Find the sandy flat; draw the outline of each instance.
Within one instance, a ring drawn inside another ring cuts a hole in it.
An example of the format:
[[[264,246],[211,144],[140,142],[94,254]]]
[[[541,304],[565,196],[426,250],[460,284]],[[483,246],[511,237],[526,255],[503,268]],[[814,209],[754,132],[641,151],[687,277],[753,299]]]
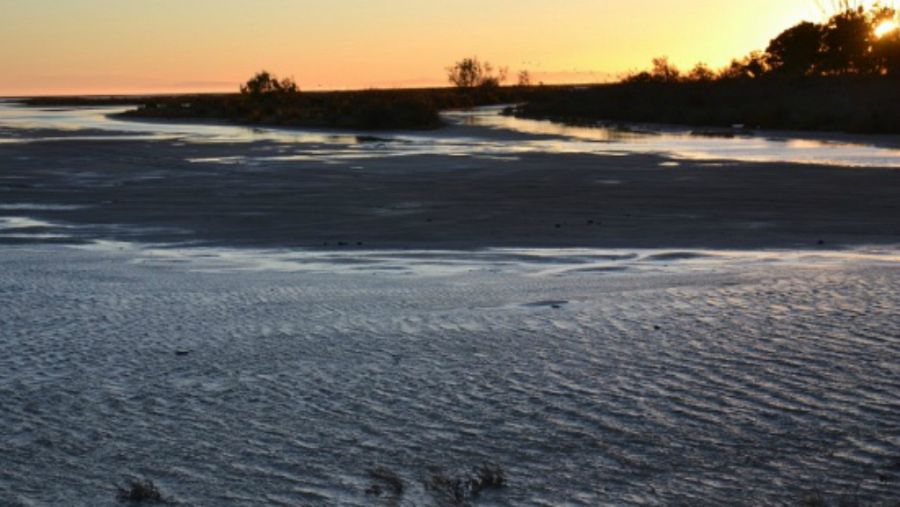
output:
[[[294,146],[273,142],[191,144],[173,140],[60,140],[0,144],[0,201],[8,206],[5,215],[23,215],[78,226],[84,237],[110,239],[135,238],[148,241],[194,241],[204,244],[304,247],[338,246],[379,248],[484,247],[709,247],[713,248],[796,247],[898,243],[900,229],[900,170],[717,161],[672,161],[657,155],[535,153],[407,154],[403,156],[350,146]],[[9,205],[42,204],[44,209],[10,211]]]
[[[388,470],[406,489],[380,497],[384,505],[440,505],[442,492],[426,485],[435,473],[454,478],[485,462],[504,467],[509,487],[478,497],[490,505],[717,504],[799,504],[812,495],[873,505],[894,500],[900,478],[897,248],[900,222],[897,169],[679,160],[651,154],[542,152],[517,149],[539,136],[459,126],[397,141],[326,135],[297,144],[274,138],[249,142],[109,136],[107,132],[19,132],[32,142],[0,143],[0,434],[0,498],[15,505],[118,505],[115,486],[135,477],[153,479],[174,501],[189,505],[372,505],[373,469]]]

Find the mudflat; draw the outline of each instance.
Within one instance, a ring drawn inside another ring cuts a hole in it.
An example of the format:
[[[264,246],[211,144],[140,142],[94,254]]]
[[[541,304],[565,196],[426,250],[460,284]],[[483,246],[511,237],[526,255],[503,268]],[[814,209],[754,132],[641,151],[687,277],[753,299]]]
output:
[[[818,498],[874,505],[894,500],[900,478],[897,290],[898,168],[877,168],[874,160],[895,164],[893,152],[860,154],[869,168],[745,162],[657,155],[635,146],[463,124],[422,135],[365,136],[348,134],[257,131],[217,125],[116,124],[82,113],[48,111],[43,122],[75,123],[75,129],[0,128],[0,407],[0,427],[9,428],[0,453],[0,496],[16,505],[120,505],[118,486],[137,479],[153,481],[165,497],[186,506],[267,503],[322,505],[445,505],[447,498],[496,505],[708,504],[739,505],[802,503]],[[497,470],[508,479],[506,487],[458,491],[475,470]],[[719,152],[763,142],[754,138],[721,140]],[[652,149],[696,141],[656,137]]]
[[[79,228],[81,238],[267,247],[468,248],[493,247],[585,247],[784,248],[897,243],[900,237],[900,170],[885,168],[847,168],[801,164],[669,159],[662,155],[517,152],[463,153],[395,152],[388,141],[374,139],[355,144],[286,144],[268,140],[249,142],[192,143],[176,138],[143,139],[79,136],[45,131],[27,142],[0,143],[0,201],[6,208],[4,216],[23,215]],[[457,126],[431,137],[466,134],[503,136],[504,143],[512,145],[521,133],[489,133],[477,127]],[[15,211],[22,204],[36,205],[26,211]]]

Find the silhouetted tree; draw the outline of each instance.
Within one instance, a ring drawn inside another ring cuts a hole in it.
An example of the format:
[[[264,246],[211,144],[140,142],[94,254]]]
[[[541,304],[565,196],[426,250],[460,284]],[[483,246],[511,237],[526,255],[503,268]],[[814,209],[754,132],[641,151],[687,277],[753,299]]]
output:
[[[677,82],[680,76],[680,72],[677,67],[670,63],[668,57],[657,57],[652,60],[652,67],[650,74],[653,80],[664,82]]]
[[[489,64],[482,64],[478,59],[474,58],[466,58],[458,62],[453,66],[447,69],[449,81],[456,86],[462,88],[471,88],[477,86],[481,82],[486,71],[485,66],[490,69]]]
[[[896,28],[898,23],[900,23],[900,16],[896,10],[892,8],[883,7],[881,8],[875,8],[871,14],[872,20],[872,25],[875,29],[885,23],[894,23],[895,28],[889,32],[882,34],[880,38],[876,38],[873,43],[872,51],[876,64],[875,73],[883,75],[900,76],[900,29]]]
[[[819,25],[809,22],[803,22],[787,30],[771,41],[766,51],[768,64],[774,72],[791,75],[810,75],[817,71],[822,48],[822,29]]]
[[[833,0],[829,5],[819,2],[823,12],[834,12],[826,22],[820,24],[803,22],[783,32],[771,41],[764,54],[756,52],[741,60],[733,60],[731,65],[719,73],[721,78],[727,79],[759,77],[770,73],[788,75],[897,75],[899,66],[896,45],[897,34],[889,33],[879,38],[876,34],[876,28],[884,22],[897,20],[897,10],[877,5],[867,11],[859,2],[848,0]]]
[[[498,71],[498,75],[496,77],[496,84],[498,86],[507,81],[509,75],[509,71],[508,67],[500,67]]]
[[[874,40],[874,29],[869,18],[861,6],[860,8],[847,10],[832,17],[824,27],[822,39],[823,46],[822,57],[822,69],[824,73],[836,75],[847,74],[865,74],[873,71],[872,47]]]
[[[287,78],[279,81],[276,76],[266,71],[261,71],[256,74],[245,84],[240,87],[241,93],[245,95],[258,96],[270,94],[293,94],[299,92],[299,88],[293,79]]]
[[[826,18],[846,11],[856,9],[860,7],[861,1],[859,0],[814,0],[820,11]]]
[[[703,82],[713,81],[717,75],[704,63],[697,63],[691,71],[687,74],[686,79],[690,81]]]
[[[770,70],[766,60],[766,55],[760,51],[753,51],[742,62],[747,75],[752,78],[757,78],[762,76]]]
[[[873,49],[875,55],[879,63],[879,73],[885,75],[893,76],[895,77],[900,76],[900,30],[895,30],[890,33],[885,35],[878,40]]]
[[[645,71],[640,72],[636,73],[633,72],[626,75],[622,78],[622,81],[628,83],[644,83],[653,81],[653,77],[649,72]]]
[[[518,80],[517,84],[521,87],[527,87],[532,85],[532,78],[530,72],[527,70],[523,70],[518,73]]]
[[[489,87],[496,87],[506,80],[507,74],[507,68],[501,68],[497,74],[494,74],[494,67],[488,62],[480,62],[477,57],[472,57],[463,59],[447,69],[448,79],[451,83],[460,88]]]
[[[754,51],[749,55],[740,60],[734,59],[729,66],[719,72],[719,79],[753,79],[761,77],[768,72],[769,68],[766,62],[768,56],[758,51]]]

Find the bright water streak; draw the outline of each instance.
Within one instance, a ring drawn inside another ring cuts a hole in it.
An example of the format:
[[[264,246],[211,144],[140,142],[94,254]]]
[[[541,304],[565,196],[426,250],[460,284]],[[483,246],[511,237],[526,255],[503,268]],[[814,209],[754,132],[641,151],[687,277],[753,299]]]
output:
[[[430,154],[499,156],[538,152],[611,154],[658,153],[677,159],[695,159],[716,161],[783,162],[859,167],[900,167],[900,149],[865,145],[865,137],[846,138],[840,142],[817,139],[787,138],[741,135],[726,138],[691,135],[688,131],[669,130],[630,132],[609,128],[588,128],[570,127],[543,121],[525,120],[500,115],[501,107],[483,108],[468,112],[454,112],[443,115],[450,124],[478,126],[482,129],[456,129],[425,133],[400,133],[380,134],[372,140],[370,134],[301,129],[252,128],[224,124],[218,125],[127,121],[111,119],[109,115],[126,110],[126,107],[50,109],[28,108],[0,102],[0,128],[15,131],[25,129],[46,129],[67,131],[65,136],[48,134],[36,138],[45,140],[86,139],[127,139],[178,139],[193,143],[269,141],[312,146],[310,156],[322,158],[358,158]],[[22,142],[35,137],[3,135],[0,129],[0,142]],[[503,131],[521,134],[511,138],[492,134]]]

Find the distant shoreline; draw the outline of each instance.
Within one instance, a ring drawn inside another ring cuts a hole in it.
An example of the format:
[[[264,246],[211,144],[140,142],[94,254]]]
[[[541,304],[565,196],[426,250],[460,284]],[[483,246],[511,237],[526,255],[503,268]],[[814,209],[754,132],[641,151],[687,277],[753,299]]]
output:
[[[860,145],[891,149],[900,149],[900,133],[856,133],[837,130],[813,130],[782,128],[737,128],[704,124],[696,125],[647,121],[611,120],[576,117],[560,117],[528,114],[520,110],[511,110],[506,113],[524,119],[551,122],[560,125],[582,128],[621,128],[626,131],[644,132],[651,135],[658,133],[670,133],[717,137],[755,137],[782,141],[806,140],[830,143]],[[106,115],[113,120],[145,123],[224,126],[266,128],[339,134],[372,132],[373,129],[311,125],[262,124],[225,119],[182,116],[178,117],[159,117],[118,113]],[[62,108],[127,106],[138,106],[137,96],[124,95],[120,96],[70,96],[0,99],[4,101],[29,107]],[[455,127],[443,122],[430,128],[389,129],[389,131],[421,134]],[[204,95],[191,94],[164,96],[169,99],[183,100]],[[470,109],[466,107],[442,110],[441,113]],[[584,86],[577,86],[578,90],[585,90]],[[224,94],[211,94],[217,98]],[[140,96],[147,98],[154,98],[159,96]],[[499,106],[507,106],[507,104],[491,104]]]
[[[900,134],[900,82],[897,78],[846,76],[841,77],[741,80],[723,80],[704,82],[629,82],[559,90],[538,95],[512,112],[517,117],[577,123],[604,121],[613,122],[649,123],[730,129],[737,125],[740,129],[833,132],[853,134]]]
[[[122,118],[186,121],[215,121],[233,125],[364,130],[430,130],[442,127],[438,114],[447,110],[514,103],[522,104],[513,111],[516,116],[586,126],[597,122],[656,125],[730,131],[735,124],[744,128],[732,131],[799,132],[820,132],[872,136],[891,136],[900,134],[900,79],[858,77],[843,77],[659,83],[618,83],[601,85],[508,87],[465,90],[446,88],[305,92],[279,103],[248,106],[240,94],[190,94],[168,95],[34,97],[7,99],[13,102],[38,107],[133,106]],[[878,144],[895,147],[898,141],[881,139]]]
[[[368,90],[323,92],[304,92],[293,94],[256,96],[241,94],[186,94],[174,95],[37,97],[9,99],[14,102],[33,107],[78,107],[135,106],[131,109],[120,116],[130,119],[188,120],[213,121],[236,125],[251,126],[342,129],[369,131],[412,130],[431,130],[442,126],[439,116],[441,111],[489,105],[517,103],[534,94],[552,88],[491,87],[474,89],[441,88]]]

